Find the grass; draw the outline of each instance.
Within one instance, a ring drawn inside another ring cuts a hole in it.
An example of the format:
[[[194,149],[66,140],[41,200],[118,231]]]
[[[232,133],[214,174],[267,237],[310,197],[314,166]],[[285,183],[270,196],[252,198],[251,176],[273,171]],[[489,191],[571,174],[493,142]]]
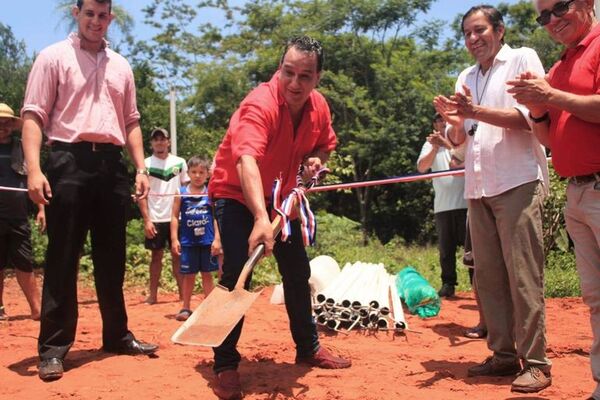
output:
[[[437,247],[431,245],[425,246],[407,245],[400,239],[395,239],[385,244],[372,237],[367,246],[362,246],[362,236],[357,222],[330,214],[320,213],[317,217],[319,228],[316,246],[306,249],[310,259],[320,255],[328,255],[334,258],[340,266],[358,261],[374,263],[383,263],[389,273],[396,273],[406,266],[413,266],[435,289],[441,286],[440,270]],[[561,297],[580,296],[579,279],[576,269],[574,255],[570,252],[556,250],[547,255],[545,277],[545,289],[546,297]],[[126,275],[126,286],[147,286],[149,277],[150,252],[143,247],[143,225],[140,220],[132,220],[128,225],[128,241]],[[281,282],[274,258],[270,257],[261,261],[254,271],[253,287],[266,286]],[[170,252],[165,251],[163,271],[161,282],[162,290],[175,291],[177,287],[171,272]],[[84,247],[84,253],[80,262],[80,274],[83,280],[93,284],[92,273],[93,269],[90,253],[89,241]],[[34,230],[32,238],[35,263],[42,266],[47,238]],[[468,269],[462,265],[462,250],[457,253],[458,291],[470,291]],[[199,278],[196,289],[201,290]]]

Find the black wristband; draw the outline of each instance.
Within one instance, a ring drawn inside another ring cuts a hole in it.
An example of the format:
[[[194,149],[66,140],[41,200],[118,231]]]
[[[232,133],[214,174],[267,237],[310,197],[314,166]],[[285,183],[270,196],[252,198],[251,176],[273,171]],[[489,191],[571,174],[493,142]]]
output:
[[[530,111],[529,114],[529,118],[535,123],[540,123],[549,120],[549,113],[547,110],[543,115],[537,118],[532,115]]]

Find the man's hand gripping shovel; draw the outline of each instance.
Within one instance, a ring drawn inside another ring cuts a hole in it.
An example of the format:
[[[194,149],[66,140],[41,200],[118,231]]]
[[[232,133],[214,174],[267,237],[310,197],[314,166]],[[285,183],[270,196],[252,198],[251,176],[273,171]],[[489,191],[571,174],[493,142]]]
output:
[[[244,289],[244,285],[249,275],[264,253],[264,245],[260,244],[253,252],[243,267],[234,289],[230,291],[225,287],[217,285],[210,294],[172,336],[171,341],[181,344],[216,347],[220,345],[247,311],[262,291],[250,292]],[[306,191],[316,184],[329,170],[323,169],[304,186]],[[281,230],[281,218],[279,214],[272,222],[274,237],[278,235]]]

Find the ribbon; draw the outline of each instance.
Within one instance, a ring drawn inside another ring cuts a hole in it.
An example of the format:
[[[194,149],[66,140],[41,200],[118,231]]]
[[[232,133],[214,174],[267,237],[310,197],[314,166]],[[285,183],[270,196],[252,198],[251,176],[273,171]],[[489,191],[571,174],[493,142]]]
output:
[[[281,240],[286,241],[291,235],[291,224],[289,218],[293,210],[294,205],[297,205],[301,224],[301,231],[303,242],[305,246],[314,245],[316,236],[317,222],[305,193],[318,182],[322,175],[330,170],[324,168],[318,171],[305,186],[301,178],[302,170],[301,166],[297,178],[297,185],[283,201],[281,201],[282,180],[281,177],[276,179],[273,186],[272,195],[273,210],[281,217],[282,221]]]

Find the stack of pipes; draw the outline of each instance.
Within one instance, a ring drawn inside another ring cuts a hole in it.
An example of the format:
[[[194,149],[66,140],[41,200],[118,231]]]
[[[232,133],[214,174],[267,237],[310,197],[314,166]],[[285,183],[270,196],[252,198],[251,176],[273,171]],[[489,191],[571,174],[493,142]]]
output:
[[[347,263],[341,271],[331,283],[317,295],[313,302],[313,310],[318,324],[322,325],[337,331],[349,331],[353,329],[390,330],[401,332],[407,327],[400,299],[396,288],[395,277],[387,273],[383,264],[356,262],[353,264]]]

